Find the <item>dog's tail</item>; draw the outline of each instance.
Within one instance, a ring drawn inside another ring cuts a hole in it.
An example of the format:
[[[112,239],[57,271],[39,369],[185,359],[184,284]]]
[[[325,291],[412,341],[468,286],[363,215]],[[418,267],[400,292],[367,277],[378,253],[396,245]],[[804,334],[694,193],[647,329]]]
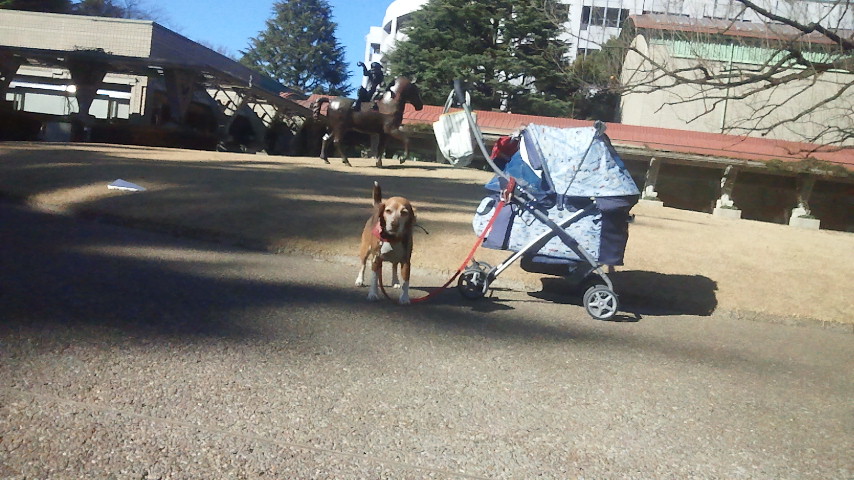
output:
[[[373,191],[373,201],[374,205],[378,205],[378,204],[382,203],[382,193],[381,188],[378,182],[376,181],[374,182]]]

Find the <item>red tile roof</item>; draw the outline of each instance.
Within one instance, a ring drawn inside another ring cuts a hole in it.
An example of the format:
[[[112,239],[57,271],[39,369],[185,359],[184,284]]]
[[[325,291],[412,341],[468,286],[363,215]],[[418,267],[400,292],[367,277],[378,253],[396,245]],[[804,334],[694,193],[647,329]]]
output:
[[[767,162],[774,159],[789,162],[801,161],[811,157],[843,166],[854,172],[854,148],[841,149],[813,144],[753,137],[629,125],[616,123],[608,123],[606,133],[616,146],[645,149],[655,151],[724,158],[737,160]],[[531,123],[562,128],[592,126],[592,121],[476,110],[478,126],[484,134],[505,135]],[[404,124],[433,124],[443,112],[443,107],[427,105],[420,111],[416,111],[408,104],[404,114]],[[321,96],[314,95],[304,101],[306,106]]]
[[[788,41],[795,40],[821,44],[835,45],[837,43],[823,34],[817,31],[805,33],[793,27],[781,24],[733,21],[729,20],[702,18],[692,18],[681,16],[659,14],[629,15],[629,20],[637,29],[660,30],[668,33],[676,31],[764,39],[784,40]],[[849,39],[854,31],[843,29],[839,29],[834,32],[844,39]]]

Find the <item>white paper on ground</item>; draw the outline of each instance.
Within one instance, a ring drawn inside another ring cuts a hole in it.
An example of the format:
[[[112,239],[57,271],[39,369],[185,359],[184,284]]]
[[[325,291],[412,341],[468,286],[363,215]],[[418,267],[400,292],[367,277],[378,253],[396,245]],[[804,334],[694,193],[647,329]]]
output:
[[[108,189],[113,189],[125,191],[145,191],[145,188],[138,185],[121,179],[118,179],[108,185]]]

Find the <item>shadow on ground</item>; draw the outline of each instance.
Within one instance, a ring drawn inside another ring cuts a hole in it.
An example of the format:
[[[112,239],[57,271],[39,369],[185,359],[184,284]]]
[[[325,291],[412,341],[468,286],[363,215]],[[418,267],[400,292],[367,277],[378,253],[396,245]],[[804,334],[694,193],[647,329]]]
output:
[[[717,283],[710,278],[700,275],[689,275],[667,274],[645,271],[619,271],[609,275],[620,301],[620,312],[624,314],[617,317],[617,321],[635,321],[643,315],[679,315],[710,316],[717,307]],[[576,305],[583,305],[582,298],[584,293],[580,287],[563,278],[542,278],[543,287],[540,292],[534,292],[529,295],[545,300]]]
[[[71,217],[46,214],[0,202],[0,347],[0,358],[18,363],[43,354],[58,355],[71,345],[98,348],[134,344],[171,347],[177,344],[222,342],[249,347],[274,344],[310,357],[331,348],[360,352],[373,358],[389,339],[413,339],[414,345],[432,349],[435,341],[459,349],[460,341],[525,343],[535,348],[553,344],[593,344],[616,348],[659,352],[675,358],[700,358],[723,366],[740,365],[753,369],[757,361],[736,350],[725,352],[691,343],[676,346],[671,339],[636,335],[634,328],[599,328],[604,324],[590,320],[580,308],[557,316],[521,306],[537,302],[577,303],[580,297],[569,295],[558,277],[544,280],[547,299],[528,299],[497,288],[486,299],[467,301],[451,288],[425,305],[404,307],[388,302],[366,302],[366,290],[352,287],[352,275],[334,271],[309,275],[302,271],[291,274],[276,263],[283,257],[199,242],[189,242],[154,233],[84,221]],[[707,314],[714,306],[714,283],[707,279],[662,275],[649,272],[621,272],[614,277],[616,282],[648,282],[647,288],[680,288],[681,292],[705,295],[704,303],[677,301],[668,305],[670,312]],[[626,290],[621,297],[627,304],[622,320],[630,320],[632,312],[664,311],[652,300],[636,306]],[[413,299],[428,293],[434,286],[415,286],[412,292]]]
[[[176,151],[163,150],[163,158],[157,158],[160,151],[155,149],[140,158],[134,148],[116,147],[100,151],[84,148],[50,148],[25,144],[4,154],[0,170],[0,192],[7,198],[20,201],[35,201],[70,207],[75,213],[109,220],[115,223],[177,233],[190,237],[236,243],[253,248],[288,250],[289,245],[311,243],[322,248],[331,239],[353,239],[354,245],[371,208],[371,191],[374,180],[380,181],[385,196],[404,195],[412,199],[428,228],[443,231],[468,229],[469,213],[474,211],[483,191],[480,185],[444,178],[431,178],[425,173],[438,167],[421,164],[395,165],[410,171],[408,176],[397,176],[392,169],[361,168],[335,169],[322,165],[320,160],[307,159],[303,162],[271,162],[248,155],[222,155],[193,152],[190,160],[175,160]],[[150,189],[140,195],[107,191],[106,185],[119,177]],[[457,213],[466,213],[464,221],[457,222],[446,220]]]

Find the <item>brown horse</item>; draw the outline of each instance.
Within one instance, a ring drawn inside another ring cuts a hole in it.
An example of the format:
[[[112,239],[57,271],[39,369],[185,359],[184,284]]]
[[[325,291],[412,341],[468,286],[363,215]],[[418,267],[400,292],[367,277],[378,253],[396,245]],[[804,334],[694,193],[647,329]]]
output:
[[[405,150],[404,159],[409,156],[409,140],[406,134],[400,130],[405,104],[410,102],[418,111],[424,107],[418,87],[406,77],[396,77],[395,82],[377,103],[377,110],[373,110],[370,102],[364,102],[361,111],[353,111],[354,99],[340,97],[319,99],[314,105],[314,113],[318,117],[323,103],[328,102],[327,119],[330,131],[324,138],[321,150],[321,158],[328,164],[327,148],[330,141],[334,141],[343,163],[349,166],[349,161],[342,147],[344,135],[351,130],[369,134],[377,134],[379,137],[376,166],[381,168],[387,140],[389,135],[403,142]]]

